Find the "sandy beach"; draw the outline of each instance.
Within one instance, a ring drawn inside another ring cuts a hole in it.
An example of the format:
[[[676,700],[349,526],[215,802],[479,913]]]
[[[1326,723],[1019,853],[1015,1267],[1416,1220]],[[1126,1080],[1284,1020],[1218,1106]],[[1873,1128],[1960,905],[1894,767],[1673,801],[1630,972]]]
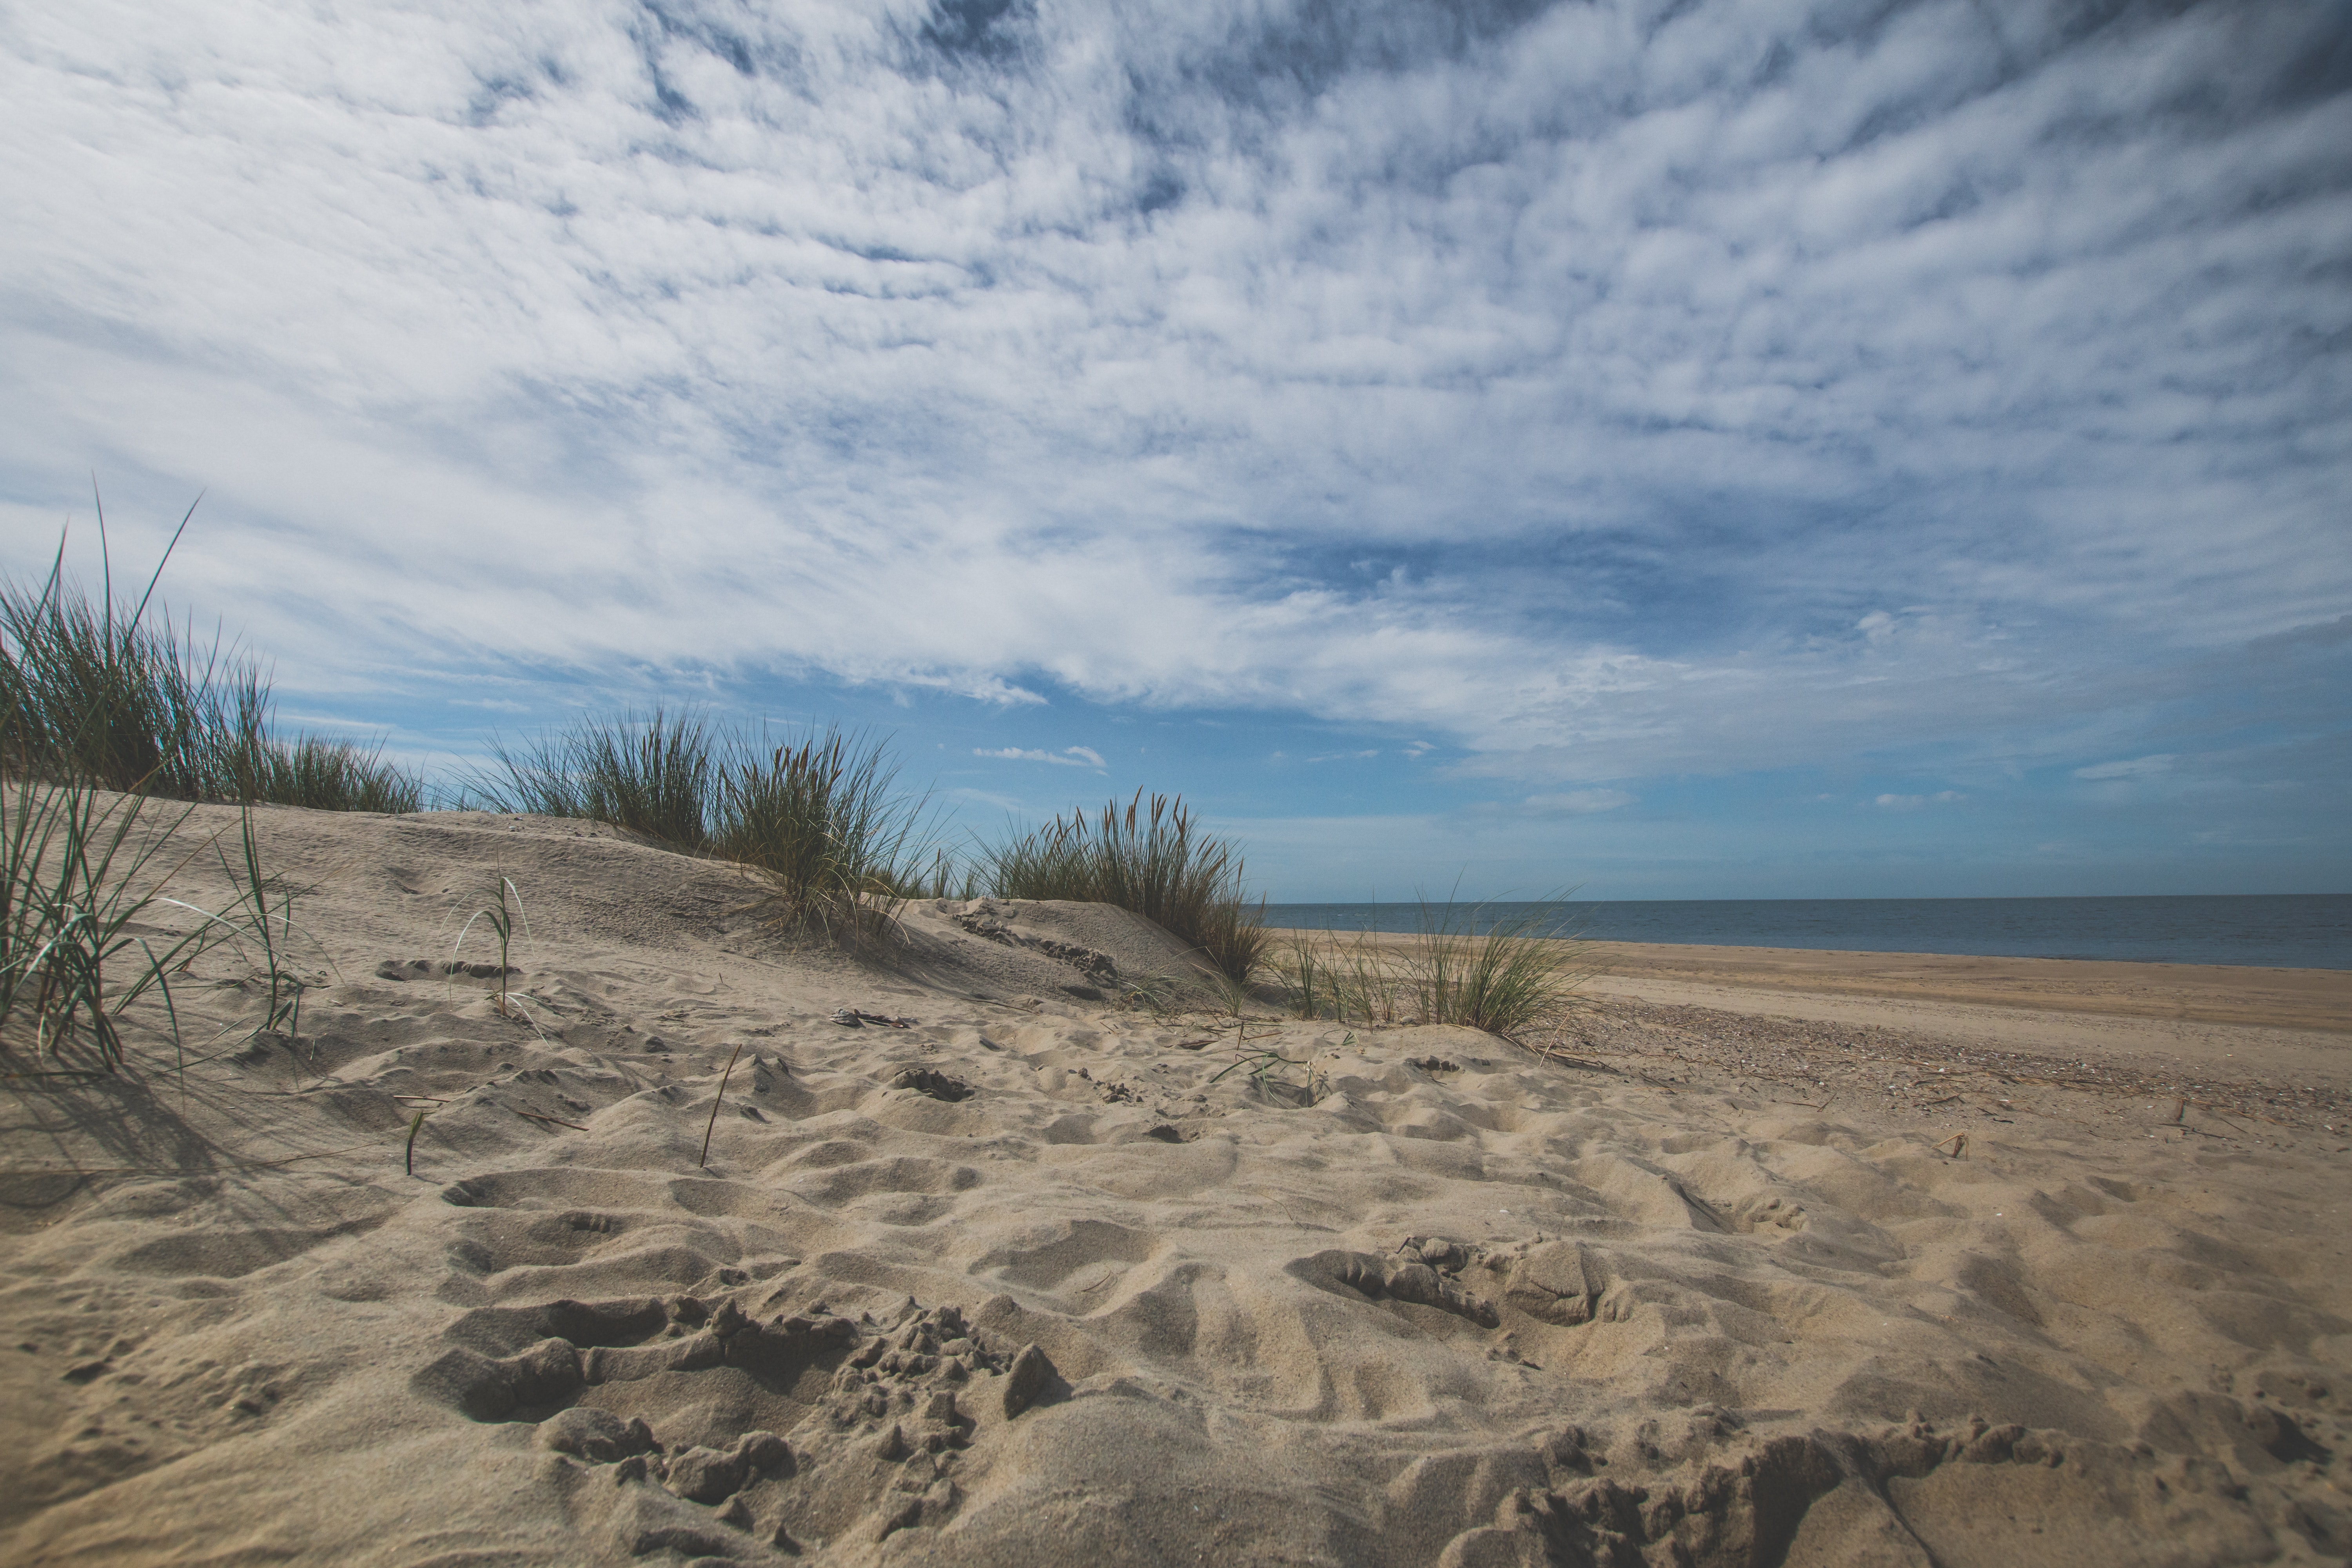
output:
[[[0,1155],[0,1412],[18,1477],[0,1500],[0,1556],[12,1563],[635,1563],[2000,1564],[2330,1563],[2352,1556],[2352,987],[2342,973],[1753,950],[1612,946],[1564,1028],[1517,1044],[1462,1029],[1232,1016],[1157,927],[1101,905],[929,900],[906,909],[901,940],[857,953],[790,939],[763,921],[749,877],[570,822],[459,813],[390,817],[264,812],[269,862],[302,888],[299,1027],[257,1035],[252,965],[222,949],[174,981],[185,1061],[145,1019],[124,1076],[79,1084],[14,1078]],[[530,913],[502,978],[477,931],[449,969],[468,889],[509,877]],[[1160,1009],[1116,1005],[1146,979],[1173,987]]]

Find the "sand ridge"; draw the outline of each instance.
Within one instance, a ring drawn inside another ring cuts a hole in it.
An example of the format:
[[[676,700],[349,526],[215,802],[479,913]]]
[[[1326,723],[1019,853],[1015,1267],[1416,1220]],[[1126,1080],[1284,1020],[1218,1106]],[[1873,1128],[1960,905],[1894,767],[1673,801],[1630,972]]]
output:
[[[1565,1064],[1465,1030],[1217,1016],[1175,942],[1119,911],[993,901],[911,908],[908,942],[881,960],[782,939],[741,874],[567,824],[461,814],[384,820],[268,812],[265,832],[320,947],[300,1034],[250,1037],[251,976],[219,954],[179,989],[218,1043],[181,1077],[152,1048],[124,1079],[71,1090],[16,1083],[5,1165],[5,1412],[21,1482],[0,1506],[0,1548],[12,1562],[1405,1563],[2327,1562],[2347,1555],[2347,1164],[2326,1143],[2162,1142],[2043,1116],[1950,1129],[1863,1102],[1816,1109],[1696,1058],[1668,1078],[1627,1057]],[[515,879],[532,921],[502,1016],[484,975],[444,970],[459,894],[494,871]],[[1137,982],[1190,993],[1181,1012],[1117,1005]],[[414,1178],[401,1148],[421,1106]]]

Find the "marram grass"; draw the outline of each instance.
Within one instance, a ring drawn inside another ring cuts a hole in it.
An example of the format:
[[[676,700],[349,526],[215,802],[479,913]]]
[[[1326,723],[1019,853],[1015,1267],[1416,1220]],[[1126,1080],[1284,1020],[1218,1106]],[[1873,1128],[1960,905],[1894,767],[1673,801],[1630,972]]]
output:
[[[1000,897],[1108,902],[1139,912],[1194,949],[1218,972],[1243,983],[1262,964],[1270,939],[1262,921],[1263,900],[1251,901],[1244,889],[1243,858],[1230,842],[1200,832],[1181,797],[1151,795],[1147,808],[1140,789],[1123,809],[1114,799],[1094,818],[1078,810],[1027,833],[1015,835],[982,854],[981,876]]]
[[[313,735],[279,736],[273,731],[270,682],[257,661],[235,650],[199,644],[192,631],[148,618],[155,583],[133,604],[116,603],[110,570],[96,598],[64,574],[62,538],[57,558],[39,587],[0,582],[0,701],[13,716],[0,768],[104,790],[178,800],[273,804],[323,809],[404,813],[421,809],[425,792],[421,779],[383,758],[381,748]]]
[[[267,957],[269,1006],[260,1028],[299,1024],[299,987],[278,956],[294,933],[291,891],[263,872],[250,802],[268,790],[310,793],[310,804],[347,804],[355,786],[392,791],[378,805],[414,810],[415,784],[331,742],[278,742],[267,733],[268,689],[256,666],[199,656],[194,643],[144,625],[156,580],[127,611],[114,604],[110,572],[99,605],[65,581],[59,558],[39,592],[0,584],[0,1060],[25,1046],[48,1067],[6,1072],[17,1078],[121,1070],[125,1059],[124,1015],[152,994],[177,1056],[181,1038],[170,977],[215,944],[255,942]],[[215,853],[236,901],[216,913],[169,895],[177,873],[208,848]],[[194,800],[223,797],[245,801],[237,859],[189,827]]]
[[[476,791],[492,809],[600,820],[675,849],[746,865],[769,883],[776,913],[786,924],[843,934],[878,934],[906,898],[947,895],[961,873],[937,840],[925,797],[902,793],[887,743],[861,732],[816,727],[782,745],[764,733],[720,731],[697,712],[670,713],[656,706],[649,714],[580,719],[563,730],[496,752],[497,769],[476,781]]]
[[[1423,1023],[1467,1026],[1520,1044],[1528,1031],[1559,1023],[1578,1003],[1580,984],[1589,975],[1587,943],[1532,934],[1549,925],[1555,904],[1538,903],[1490,921],[1483,919],[1484,907],[1449,900],[1418,904],[1415,932],[1404,935],[1297,931],[1288,934],[1268,964],[1294,1015],[1371,1025]]]
[[[298,1028],[300,985],[280,958],[294,931],[291,893],[263,871],[251,809],[241,813],[241,842],[236,858],[189,826],[194,807],[100,788],[86,777],[43,775],[15,769],[0,774],[0,1062],[25,1047],[47,1068],[6,1071],[11,1078],[119,1071],[125,1060],[124,1016],[151,994],[160,1007],[162,1030],[178,1054],[181,1037],[170,977],[215,945],[254,946],[266,955],[268,1008],[257,1028]],[[236,894],[236,902],[215,913],[169,895],[179,871],[210,849]],[[0,701],[0,746],[16,743],[16,709]]]

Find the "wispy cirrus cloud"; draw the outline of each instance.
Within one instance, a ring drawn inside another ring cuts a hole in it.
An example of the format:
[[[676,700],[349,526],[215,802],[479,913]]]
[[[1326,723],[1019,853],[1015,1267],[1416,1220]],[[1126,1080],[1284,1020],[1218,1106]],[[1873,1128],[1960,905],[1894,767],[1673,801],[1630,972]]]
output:
[[[2178,758],[2169,754],[2157,754],[2138,758],[2113,762],[2075,769],[2072,776],[2087,781],[2103,781],[2147,777],[2170,772]]]
[[[1636,797],[1628,792],[1615,789],[1587,789],[1558,793],[1528,795],[1522,804],[1525,810],[1538,815],[1590,815],[1616,810],[1635,803]]]
[[[1065,766],[1086,767],[1102,771],[1106,764],[1100,753],[1090,748],[1072,745],[1058,752],[1041,750],[1013,747],[995,749],[974,749],[973,755],[989,759],[1041,763]]]

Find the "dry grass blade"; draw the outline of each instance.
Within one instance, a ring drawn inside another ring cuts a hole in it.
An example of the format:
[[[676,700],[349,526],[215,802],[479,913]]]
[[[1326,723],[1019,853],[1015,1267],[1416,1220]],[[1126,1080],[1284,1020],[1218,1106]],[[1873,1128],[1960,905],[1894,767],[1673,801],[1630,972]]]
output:
[[[711,1114],[706,1128],[706,1134],[698,1161],[698,1168],[707,1168],[707,1158],[718,1115],[723,1102],[733,1068],[741,1052],[742,1044],[739,1041],[730,1056],[715,1100]]]

